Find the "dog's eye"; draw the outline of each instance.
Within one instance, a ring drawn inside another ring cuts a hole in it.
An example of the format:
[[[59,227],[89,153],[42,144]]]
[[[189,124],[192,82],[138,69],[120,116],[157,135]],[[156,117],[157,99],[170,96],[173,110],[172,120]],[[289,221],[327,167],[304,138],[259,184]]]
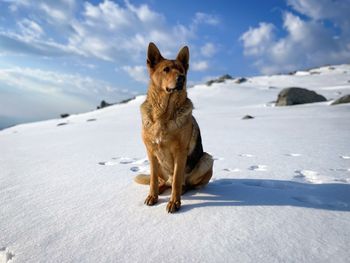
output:
[[[162,70],[167,73],[170,71],[170,68],[168,67],[166,67]]]

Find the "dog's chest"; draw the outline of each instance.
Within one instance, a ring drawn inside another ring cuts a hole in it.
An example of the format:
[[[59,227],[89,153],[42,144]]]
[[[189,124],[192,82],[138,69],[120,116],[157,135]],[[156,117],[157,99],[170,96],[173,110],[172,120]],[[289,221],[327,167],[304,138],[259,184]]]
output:
[[[158,148],[164,148],[168,142],[169,140],[169,135],[161,130],[154,133],[151,139],[152,144]]]
[[[162,136],[157,136],[157,138],[156,136],[152,142],[153,144],[160,145],[162,142]]]
[[[173,173],[174,165],[173,154],[171,150],[170,144],[168,136],[161,133],[154,137],[152,141],[154,153],[160,165],[160,167],[162,171],[163,179],[167,181],[170,180],[171,183],[171,177]]]
[[[168,142],[169,138],[169,135],[167,131],[164,126],[157,124],[159,125],[154,125],[150,131],[149,132],[149,137],[150,141],[154,146],[158,146],[159,147],[163,145]]]

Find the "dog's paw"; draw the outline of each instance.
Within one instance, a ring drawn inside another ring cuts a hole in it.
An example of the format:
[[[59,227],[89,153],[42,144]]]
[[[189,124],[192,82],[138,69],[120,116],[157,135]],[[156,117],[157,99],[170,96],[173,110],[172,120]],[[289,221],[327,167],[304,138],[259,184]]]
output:
[[[167,205],[166,209],[168,213],[173,213],[179,210],[181,205],[181,202],[179,201],[169,201]]]
[[[148,195],[144,202],[144,204],[147,204],[145,205],[151,206],[157,203],[158,201],[158,197],[153,195]]]

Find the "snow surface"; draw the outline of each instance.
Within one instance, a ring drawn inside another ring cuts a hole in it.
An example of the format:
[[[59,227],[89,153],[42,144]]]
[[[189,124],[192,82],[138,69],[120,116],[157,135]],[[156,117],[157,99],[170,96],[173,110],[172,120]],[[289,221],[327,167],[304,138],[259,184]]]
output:
[[[188,192],[182,198],[182,208],[177,214],[167,214],[165,210],[170,191],[160,197],[159,205],[148,207],[143,204],[149,187],[135,184],[132,179],[137,173],[148,171],[149,167],[140,133],[141,127],[139,107],[145,96],[141,96],[128,103],[70,117],[16,126],[0,132],[0,262],[234,262],[350,262],[350,104],[330,106],[331,101],[287,107],[274,107],[273,101],[282,88],[293,86],[312,89],[332,100],[350,92],[350,65],[341,65],[310,70],[299,74],[255,77],[242,84],[236,84],[232,81],[208,86],[198,85],[188,91],[195,106],[194,114],[200,126],[205,150],[215,155],[214,174],[208,186],[200,190]],[[240,119],[247,114],[256,118],[248,120]]]

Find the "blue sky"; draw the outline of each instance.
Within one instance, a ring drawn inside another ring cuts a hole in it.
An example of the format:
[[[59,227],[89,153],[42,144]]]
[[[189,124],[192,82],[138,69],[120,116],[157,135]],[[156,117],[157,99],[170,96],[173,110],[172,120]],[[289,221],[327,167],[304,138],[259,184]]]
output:
[[[279,73],[327,64],[348,63],[350,58],[350,0],[278,0],[260,1],[256,0],[234,1],[184,1],[99,0],[89,1],[60,0],[54,1],[0,0],[0,125],[55,117],[64,112],[72,113],[92,110],[102,99],[113,102],[146,92],[147,86],[147,74],[145,66],[145,56],[148,43],[152,41],[156,43],[165,57],[174,58],[181,46],[188,45],[191,53],[189,79],[189,84],[197,83],[227,73],[236,76],[244,76]]]

